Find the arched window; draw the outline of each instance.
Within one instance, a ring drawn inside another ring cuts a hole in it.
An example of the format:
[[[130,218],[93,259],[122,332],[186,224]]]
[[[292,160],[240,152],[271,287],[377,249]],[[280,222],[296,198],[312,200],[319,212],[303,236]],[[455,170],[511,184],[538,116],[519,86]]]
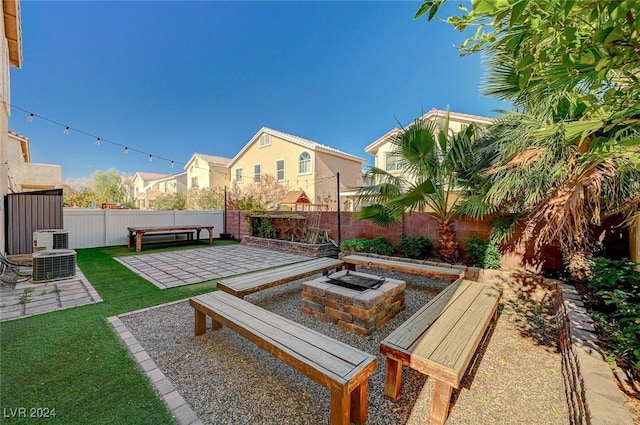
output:
[[[299,157],[299,167],[298,174],[310,174],[311,172],[311,157],[309,153],[307,152],[302,152]]]

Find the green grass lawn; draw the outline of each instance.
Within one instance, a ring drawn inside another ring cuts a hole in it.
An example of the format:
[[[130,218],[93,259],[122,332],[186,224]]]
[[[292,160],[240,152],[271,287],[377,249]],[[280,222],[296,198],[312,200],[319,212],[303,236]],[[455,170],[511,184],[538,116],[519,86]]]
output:
[[[108,247],[77,250],[77,262],[85,275],[103,299],[101,303],[0,323],[0,423],[129,424],[172,424],[172,418],[162,401],[157,397],[146,376],[139,370],[107,321],[107,317],[204,293],[216,288],[214,281],[161,290],[112,259],[113,256],[132,254],[135,250],[125,247]],[[30,418],[31,409],[55,409],[55,418]],[[192,249],[195,245],[167,248],[145,244],[143,253],[172,249]],[[216,247],[237,242],[216,240]],[[16,413],[22,416],[18,408],[25,408],[27,417],[16,418]]]

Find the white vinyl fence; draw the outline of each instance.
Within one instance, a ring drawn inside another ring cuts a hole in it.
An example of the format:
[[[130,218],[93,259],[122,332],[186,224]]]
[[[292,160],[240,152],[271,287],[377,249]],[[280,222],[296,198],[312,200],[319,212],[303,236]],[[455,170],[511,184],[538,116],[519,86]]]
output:
[[[64,229],[69,232],[69,248],[73,249],[120,245],[127,245],[128,227],[178,226],[183,225],[214,225],[214,237],[219,237],[223,224],[223,211],[158,211],[91,209],[64,208]],[[200,239],[208,239],[209,235],[205,230],[200,233]]]

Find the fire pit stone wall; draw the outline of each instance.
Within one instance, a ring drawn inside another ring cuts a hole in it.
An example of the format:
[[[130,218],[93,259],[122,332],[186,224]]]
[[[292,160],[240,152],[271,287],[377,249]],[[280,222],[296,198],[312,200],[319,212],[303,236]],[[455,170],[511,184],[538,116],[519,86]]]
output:
[[[338,286],[329,282],[325,276],[302,284],[302,312],[313,316],[321,320],[334,323],[343,328],[364,335],[370,335],[375,329],[379,328],[396,315],[405,305],[405,294],[406,282],[394,279],[387,279],[378,289],[369,289],[362,292]]]

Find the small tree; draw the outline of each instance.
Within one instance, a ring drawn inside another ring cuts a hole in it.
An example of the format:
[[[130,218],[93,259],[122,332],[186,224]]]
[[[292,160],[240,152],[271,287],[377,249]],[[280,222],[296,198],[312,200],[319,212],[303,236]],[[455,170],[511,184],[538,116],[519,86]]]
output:
[[[97,171],[92,174],[92,184],[97,197],[97,201],[102,202],[113,201],[111,202],[123,203],[128,198],[127,195],[126,190],[122,184],[121,177],[121,173],[116,168],[111,168],[105,172]]]
[[[156,199],[153,203],[153,210],[185,210],[187,205],[187,200],[184,194],[180,193],[166,193],[168,194],[163,194],[156,198]]]
[[[186,195],[187,203],[187,209],[192,210],[219,210],[224,208],[224,194],[223,189],[217,188],[191,188]]]

